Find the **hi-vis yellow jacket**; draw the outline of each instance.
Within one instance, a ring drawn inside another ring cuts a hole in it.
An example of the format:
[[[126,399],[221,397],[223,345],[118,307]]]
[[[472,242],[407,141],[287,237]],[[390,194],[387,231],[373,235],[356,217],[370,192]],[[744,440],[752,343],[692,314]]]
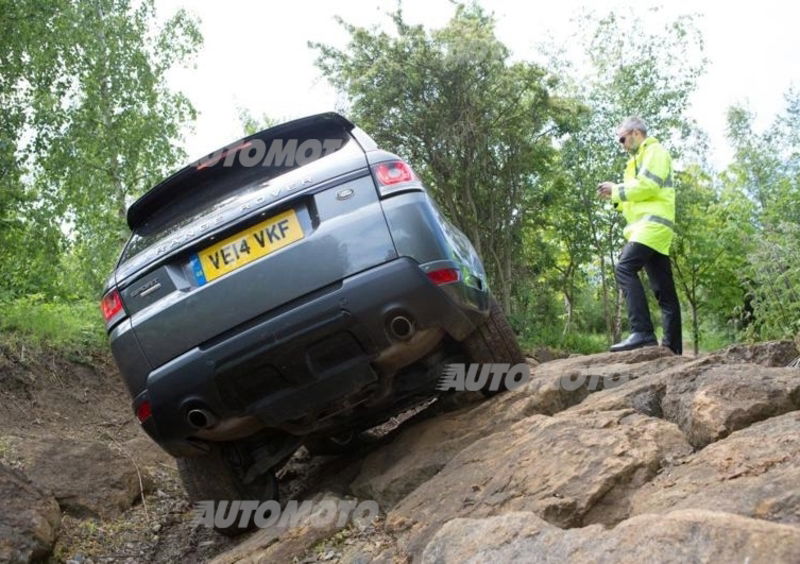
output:
[[[627,240],[647,245],[658,252],[667,255],[674,235],[675,207],[675,189],[673,183],[671,157],[655,138],[649,137],[642,142],[636,153],[628,161],[624,176],[624,182],[613,187],[611,199],[617,209],[623,213],[627,223],[623,233]]]

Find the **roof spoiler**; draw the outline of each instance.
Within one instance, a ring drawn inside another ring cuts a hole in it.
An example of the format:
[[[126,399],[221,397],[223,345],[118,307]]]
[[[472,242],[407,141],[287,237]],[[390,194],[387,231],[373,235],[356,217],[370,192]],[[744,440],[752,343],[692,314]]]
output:
[[[212,169],[214,164],[218,163],[228,151],[233,150],[254,139],[265,141],[279,137],[293,130],[307,128],[314,125],[338,125],[349,132],[354,128],[354,124],[338,113],[332,112],[327,112],[290,121],[264,130],[229,144],[197,160],[175,173],[152,188],[130,206],[127,211],[127,224],[132,231],[146,221],[153,211],[172,199],[180,191],[197,181],[197,177],[206,173]]]

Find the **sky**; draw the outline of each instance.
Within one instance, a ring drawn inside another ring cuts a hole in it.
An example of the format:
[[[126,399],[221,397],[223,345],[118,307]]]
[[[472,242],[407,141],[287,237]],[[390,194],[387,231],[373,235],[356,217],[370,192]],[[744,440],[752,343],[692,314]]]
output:
[[[168,78],[170,87],[185,93],[199,112],[192,134],[187,135],[185,148],[192,161],[243,135],[239,110],[283,120],[336,109],[338,97],[313,64],[316,52],[306,46],[309,40],[343,47],[349,37],[333,18],[338,15],[351,24],[388,26],[387,10],[393,10],[395,2],[355,1],[265,1],[157,0],[159,18],[168,17],[181,7],[199,17],[204,43],[191,68],[173,69]],[[720,169],[726,165],[732,155],[725,138],[725,112],[731,104],[745,104],[756,113],[756,128],[765,128],[783,107],[783,96],[790,86],[800,87],[800,4],[770,0],[738,2],[672,0],[668,2],[638,1],[634,5],[602,0],[589,3],[570,0],[551,2],[522,2],[518,0],[483,0],[479,3],[497,17],[496,35],[510,48],[515,59],[541,60],[537,47],[547,36],[563,43],[576,32],[572,19],[588,6],[602,15],[616,9],[644,15],[649,7],[664,6],[660,13],[647,16],[668,19],[683,14],[700,14],[699,26],[703,34],[708,67],[698,85],[689,113],[709,135],[711,147],[710,162]],[[408,22],[434,27],[444,26],[455,10],[450,0],[403,0],[403,13]]]

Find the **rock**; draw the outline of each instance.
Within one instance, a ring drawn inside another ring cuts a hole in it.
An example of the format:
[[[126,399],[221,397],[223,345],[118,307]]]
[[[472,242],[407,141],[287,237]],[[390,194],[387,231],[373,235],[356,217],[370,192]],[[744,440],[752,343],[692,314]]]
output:
[[[301,558],[310,548],[343,528],[338,519],[319,521],[321,505],[314,505],[314,511],[309,515],[300,519],[291,527],[272,526],[257,531],[243,542],[213,559],[210,564],[252,564],[264,562],[292,562]],[[329,492],[315,497],[311,502],[340,503],[345,499]]]
[[[758,364],[770,367],[784,367],[799,356],[800,352],[794,342],[790,341],[770,341],[754,344],[738,344],[732,345],[716,353],[728,362],[744,362]]]
[[[448,562],[471,563],[496,562],[535,562],[543,564],[569,562],[623,563],[744,562],[751,564],[769,564],[800,561],[800,529],[719,512],[703,510],[684,510],[662,515],[644,515],[626,520],[610,531],[596,525],[578,529],[559,529],[531,513],[523,512],[510,513],[485,519],[456,519],[447,523],[427,545],[422,556],[422,563],[435,564]]]
[[[701,448],[753,423],[800,408],[800,368],[769,368],[751,364],[732,364],[708,368],[695,378],[678,378],[667,381],[666,392],[662,401],[663,416],[679,425],[693,446]]]
[[[527,392],[516,390],[499,395],[491,401],[485,401],[479,405],[425,420],[400,433],[394,441],[368,455],[364,460],[359,474],[349,487],[352,493],[360,498],[377,500],[382,509],[387,510],[418,486],[432,477],[461,450],[470,444],[494,432],[507,429],[510,425],[529,414],[525,411],[528,396]]]
[[[122,450],[130,456],[135,458],[141,468],[155,468],[160,465],[177,470],[177,464],[175,458],[168,454],[162,449],[148,436],[142,431],[140,435],[121,444]]]
[[[681,358],[680,362],[660,372],[656,372],[645,378],[631,379],[621,385],[598,391],[580,403],[570,408],[567,412],[572,413],[587,413],[632,408],[646,415],[663,418],[662,405],[668,382],[695,378],[710,368],[719,364],[721,360],[716,357],[703,357],[688,362],[684,357],[674,357]]]
[[[529,402],[525,410],[529,413],[542,413],[552,415],[582,402],[592,393],[625,385],[641,377],[648,376],[685,363],[687,359],[673,354],[670,350],[662,347],[649,347],[641,349],[617,353],[601,353],[554,361],[540,365],[533,370],[531,382],[521,389],[529,394]]]
[[[659,374],[596,394],[569,411],[579,413],[632,408],[645,414],[666,419],[677,424],[686,434],[688,440],[693,446],[701,448],[751,424],[776,415],[800,408],[800,368],[770,368],[752,364],[719,364],[728,359],[718,356],[709,356],[670,368]]]
[[[501,433],[492,434],[463,449],[436,475],[399,502],[387,516],[387,524],[401,536],[403,548],[417,553],[442,524],[456,517],[481,517],[515,511],[530,511],[558,527],[576,527],[595,523],[614,524],[628,517],[630,496],[643,484],[654,477],[660,468],[670,461],[688,455],[692,450],[676,425],[627,410],[575,416],[564,415],[552,417],[536,415],[520,421]]]
[[[52,492],[63,511],[77,517],[96,517],[107,519],[115,517],[132,505],[141,495],[139,477],[135,465],[129,458],[100,443],[61,438],[42,438],[27,437],[13,439],[14,450],[27,475],[39,488]],[[145,485],[150,482],[147,476],[143,474]]]
[[[563,351],[544,346],[540,346],[533,351],[532,356],[538,363],[544,363],[560,359],[567,358],[571,355]]]
[[[800,412],[796,411],[762,421],[745,429],[740,430],[692,455],[683,464],[666,468],[660,475],[640,489],[632,498],[632,514],[659,513],[688,508],[708,508],[778,522],[800,525]]]
[[[58,505],[55,498],[39,490],[19,472],[0,463],[0,540],[0,562],[29,562],[43,559],[51,552],[61,517]]]
[[[503,431],[517,421],[537,413],[552,414],[579,403],[592,392],[602,390],[604,386],[619,385],[620,380],[634,380],[686,362],[685,358],[677,356],[667,349],[659,346],[621,353],[604,353],[571,359],[556,360],[542,365],[532,365],[532,381],[521,388],[500,395],[475,407],[424,421],[402,432],[392,443],[373,452],[365,459],[359,475],[350,486],[355,496],[377,500],[383,509],[390,508],[419,485],[433,476],[462,449],[479,439],[498,431]]]

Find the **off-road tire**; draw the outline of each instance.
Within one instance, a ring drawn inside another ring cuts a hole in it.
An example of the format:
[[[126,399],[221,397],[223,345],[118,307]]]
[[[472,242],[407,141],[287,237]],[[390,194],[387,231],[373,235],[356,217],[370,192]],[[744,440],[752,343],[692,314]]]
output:
[[[213,444],[210,453],[200,456],[177,458],[177,466],[182,482],[191,502],[214,501],[215,509],[220,501],[231,500],[251,500],[266,501],[278,499],[278,484],[274,473],[270,472],[258,478],[252,484],[245,484],[240,476],[240,472],[233,466],[222,447]],[[229,527],[214,527],[219,532],[227,536],[236,536],[252,529],[254,525],[252,520],[243,527],[239,526],[239,516]]]
[[[462,342],[464,351],[470,363],[507,363],[511,365],[521,364],[526,362],[514,333],[503,311],[494,298],[490,298],[489,318]],[[488,389],[490,382],[480,391],[487,397],[508,389],[504,378],[498,391],[492,391]]]

